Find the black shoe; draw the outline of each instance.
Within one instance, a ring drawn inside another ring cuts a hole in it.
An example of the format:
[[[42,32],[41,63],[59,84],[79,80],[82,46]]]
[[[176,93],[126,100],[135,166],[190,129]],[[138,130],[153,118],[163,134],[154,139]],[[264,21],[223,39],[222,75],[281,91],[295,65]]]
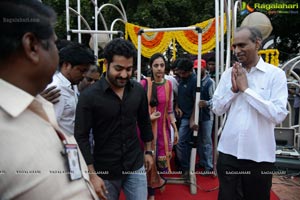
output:
[[[195,168],[198,169],[204,169],[204,166],[199,163],[196,163]]]

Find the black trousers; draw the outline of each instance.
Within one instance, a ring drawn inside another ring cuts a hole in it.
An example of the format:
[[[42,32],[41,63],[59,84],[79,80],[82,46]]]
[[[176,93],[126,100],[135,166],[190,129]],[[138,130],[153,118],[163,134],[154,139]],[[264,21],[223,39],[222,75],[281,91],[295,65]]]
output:
[[[270,192],[272,184],[272,175],[274,167],[274,163],[264,162],[260,162],[260,163],[249,160],[239,159],[231,155],[226,154],[219,152],[219,155],[217,163],[217,170],[219,181],[219,189],[218,200],[270,200]]]
[[[295,112],[294,117],[294,125],[298,125],[299,123],[299,106],[298,108],[294,108]]]

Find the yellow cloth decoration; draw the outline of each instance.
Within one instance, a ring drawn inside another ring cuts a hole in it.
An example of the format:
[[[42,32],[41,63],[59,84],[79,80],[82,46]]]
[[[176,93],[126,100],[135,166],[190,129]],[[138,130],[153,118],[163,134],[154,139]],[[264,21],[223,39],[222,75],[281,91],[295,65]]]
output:
[[[181,45],[184,50],[191,54],[196,55],[198,54],[198,35],[197,31],[177,31],[159,32],[155,32],[143,33],[141,37],[141,41],[142,45],[141,50],[141,54],[145,57],[150,58],[154,53],[161,52],[161,53],[167,50],[168,47],[172,42],[174,46],[176,40]],[[202,30],[202,54],[206,53],[212,50],[215,46],[215,18],[210,19],[202,22],[191,26],[199,26]],[[137,49],[138,42],[137,39],[139,29],[147,29],[147,27],[143,27],[129,23],[126,23],[125,29],[125,39],[128,39],[128,35],[131,39],[131,40]],[[226,20],[224,26],[224,34],[226,31]],[[173,54],[173,59],[177,56]]]

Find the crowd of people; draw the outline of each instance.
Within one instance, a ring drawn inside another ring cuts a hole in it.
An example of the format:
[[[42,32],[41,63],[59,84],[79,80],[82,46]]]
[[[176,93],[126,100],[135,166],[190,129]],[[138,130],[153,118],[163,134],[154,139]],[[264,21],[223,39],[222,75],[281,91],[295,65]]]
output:
[[[188,179],[190,171],[190,160],[192,136],[193,131],[198,131],[197,146],[197,168],[206,174],[213,174],[213,134],[214,114],[220,116],[226,114],[227,119],[218,144],[217,172],[220,184],[218,199],[222,200],[243,199],[270,199],[270,191],[272,183],[272,174],[266,172],[273,170],[275,159],[275,150],[274,127],[283,121],[288,113],[286,108],[288,95],[285,72],[267,63],[258,54],[262,40],[261,33],[254,27],[241,27],[236,30],[233,40],[233,52],[239,60],[222,74],[220,82],[216,87],[214,58],[199,61],[201,68],[197,69],[198,61],[187,57],[178,58],[172,64],[173,75],[166,74],[168,64],[163,54],[155,52],[149,60],[150,73],[139,82],[132,78],[137,54],[135,47],[130,41],[120,38],[112,39],[103,50],[104,63],[107,72],[100,72],[93,51],[83,44],[67,41],[58,43],[54,28],[56,15],[53,9],[36,0],[2,0],[0,4],[1,27],[0,38],[0,91],[2,95],[0,102],[0,153],[2,161],[0,165],[0,199],[89,199],[118,200],[122,190],[127,200],[155,200],[155,189],[164,189],[166,182],[162,174],[174,171],[182,171],[182,177]],[[6,19],[32,19],[28,23],[16,22],[8,23]],[[195,124],[195,106],[199,107],[199,121]],[[201,73],[201,87],[197,88],[197,73]],[[177,166],[171,166],[171,159],[177,158]],[[196,103],[196,92],[200,92],[200,101]]]

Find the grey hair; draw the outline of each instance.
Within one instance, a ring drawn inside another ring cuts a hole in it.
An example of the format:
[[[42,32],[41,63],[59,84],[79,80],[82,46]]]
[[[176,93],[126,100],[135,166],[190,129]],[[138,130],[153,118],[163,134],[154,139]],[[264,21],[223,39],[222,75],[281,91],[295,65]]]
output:
[[[242,27],[238,27],[235,32],[238,32],[242,30],[249,30],[250,34],[250,35],[249,39],[253,42],[255,43],[257,39],[261,41],[262,41],[262,37],[263,39],[261,31],[257,28],[252,26],[240,26]]]

